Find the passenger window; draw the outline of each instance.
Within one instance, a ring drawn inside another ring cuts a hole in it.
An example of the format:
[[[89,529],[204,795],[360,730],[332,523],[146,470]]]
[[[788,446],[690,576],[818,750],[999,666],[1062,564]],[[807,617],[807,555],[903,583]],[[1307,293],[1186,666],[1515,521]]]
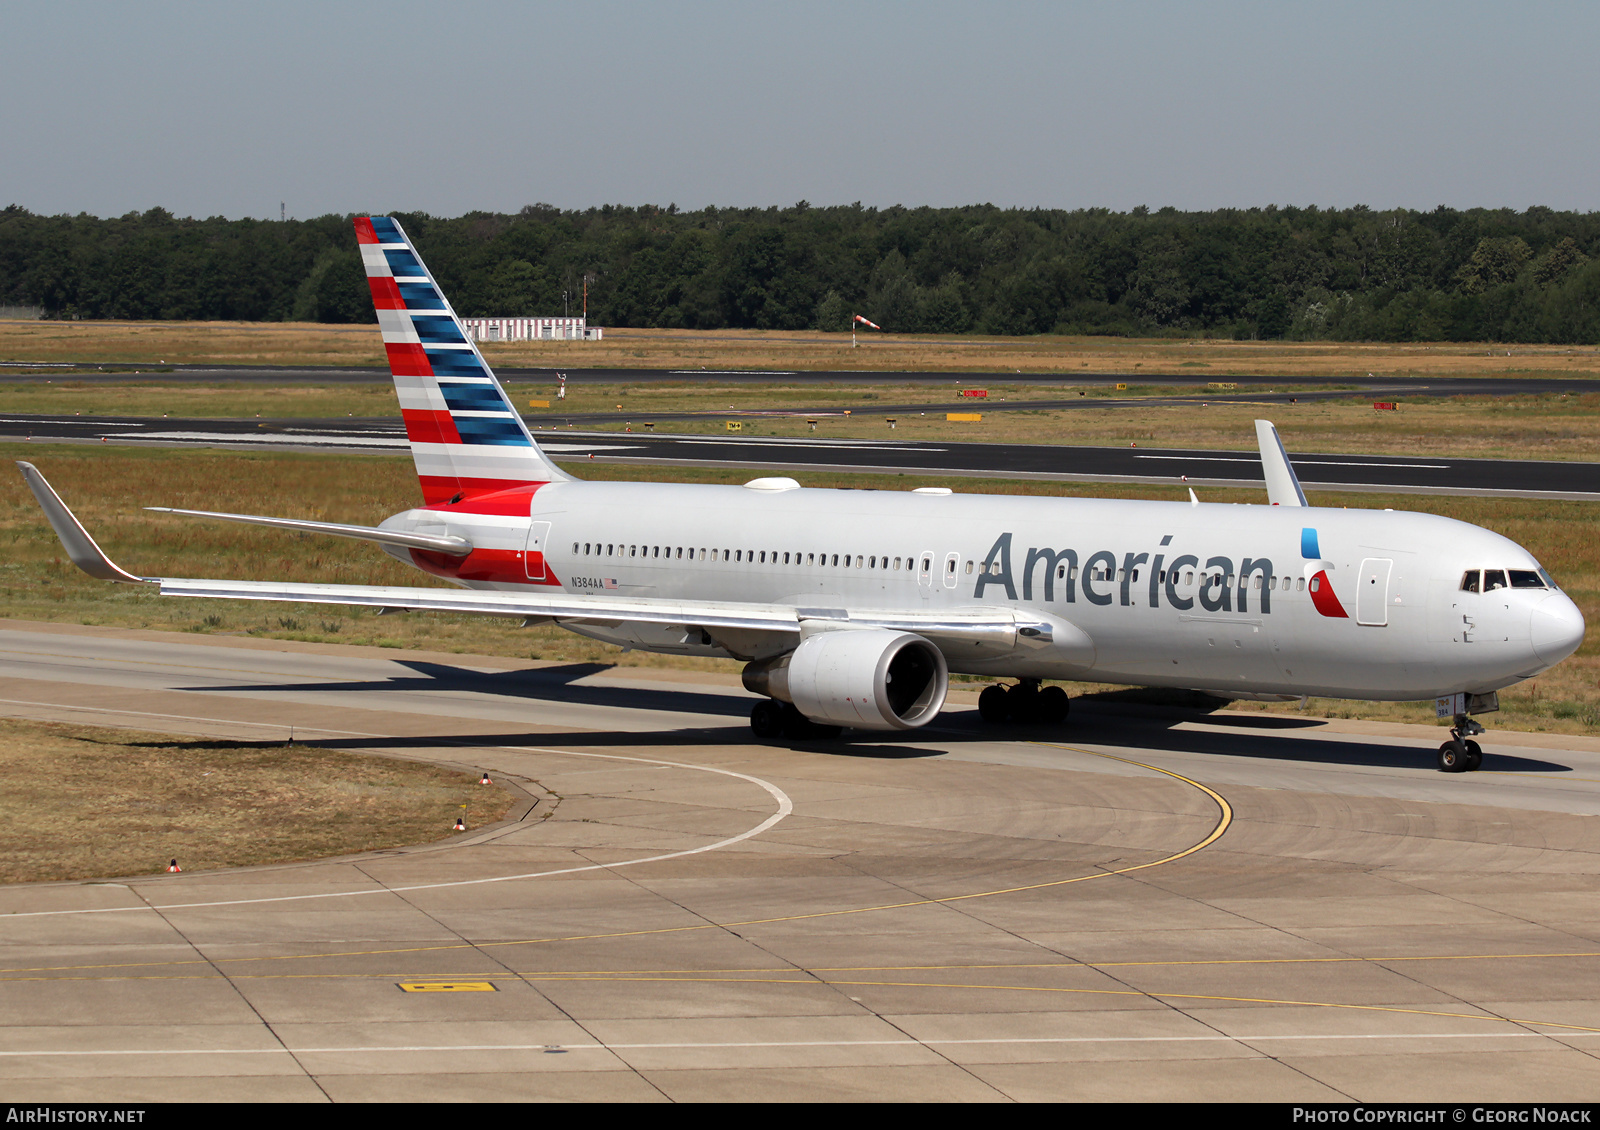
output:
[[[1305,578],[1301,577],[1296,579],[1296,591],[1304,591],[1306,586]]]
[[[1057,579],[1064,579],[1066,574],[1066,565],[1059,565],[1057,571]],[[968,571],[970,572],[970,562]]]
[[[957,567],[956,560],[952,558],[947,563],[947,574],[954,575]]]

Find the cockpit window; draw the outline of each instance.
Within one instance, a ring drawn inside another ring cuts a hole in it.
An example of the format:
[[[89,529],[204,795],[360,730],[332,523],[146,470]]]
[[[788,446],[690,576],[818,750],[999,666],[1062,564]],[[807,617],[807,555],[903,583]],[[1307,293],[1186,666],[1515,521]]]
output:
[[[1547,570],[1540,568],[1538,571],[1541,577],[1549,588],[1559,590],[1559,586],[1555,582]]]
[[[1490,592],[1507,587],[1504,570],[1495,569],[1491,570],[1484,570],[1484,592]]]
[[[1538,572],[1525,570],[1509,570],[1510,586],[1516,589],[1534,588],[1544,588],[1544,583]]]
[[[1481,592],[1480,575],[1480,570],[1470,570],[1464,574],[1461,585],[1461,591],[1468,592]]]

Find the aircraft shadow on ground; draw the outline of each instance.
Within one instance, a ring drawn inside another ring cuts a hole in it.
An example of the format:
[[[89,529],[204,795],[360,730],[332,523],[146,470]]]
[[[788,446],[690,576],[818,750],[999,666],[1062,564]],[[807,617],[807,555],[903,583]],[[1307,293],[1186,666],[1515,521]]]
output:
[[[483,671],[413,660],[396,660],[398,664],[411,670],[414,675],[341,682],[283,683],[176,688],[199,692],[282,691],[417,693],[459,692],[534,701],[547,701],[579,705],[746,718],[754,700],[733,695],[685,689],[659,690],[580,682],[584,679],[612,669],[610,664],[576,664],[502,671]]]
[[[966,731],[966,740],[1010,740],[1106,748],[1136,760],[1142,751],[1207,754],[1289,762],[1388,768],[1436,768],[1436,746],[1321,738],[1315,740],[1294,736],[1321,726],[1320,720],[1263,715],[1217,715],[1198,710],[1165,709],[1154,715],[1143,713],[1136,715],[1119,710],[1090,709],[1075,709],[1070,721],[1060,726],[985,726],[974,712],[941,716],[940,725]],[[1572,773],[1572,766],[1534,757],[1486,751],[1482,768],[1489,771],[1539,773]],[[1228,731],[1181,729],[1184,723],[1204,722],[1209,727],[1227,727]],[[1447,740],[1442,730],[1438,741]]]
[[[1148,691],[1107,691],[1074,699],[1072,718],[1062,725],[985,725],[974,708],[946,710],[929,730],[888,734],[854,731],[835,741],[781,740],[761,743],[834,756],[898,760],[938,757],[964,744],[1012,741],[1108,747],[1134,758],[1148,749],[1319,764],[1399,768],[1432,767],[1434,747],[1339,740],[1299,740],[1291,735],[1321,727],[1320,719],[1275,715],[1218,714],[1228,700],[1196,693],[1173,705],[1152,701]],[[586,730],[536,733],[519,732],[314,741],[322,748],[432,749],[471,746],[691,749],[698,746],[752,743],[746,720],[753,698],[718,692],[586,684],[582,680],[612,669],[608,664],[582,663],[503,671],[485,671],[417,660],[396,660],[413,674],[381,679],[187,688],[197,691],[299,691],[462,692],[515,699],[729,718],[729,726],[643,731]],[[1486,752],[1482,768],[1500,772],[1565,773],[1573,767],[1541,758]],[[1229,728],[1227,733],[1179,728],[1194,721]],[[226,743],[238,748],[282,743]]]

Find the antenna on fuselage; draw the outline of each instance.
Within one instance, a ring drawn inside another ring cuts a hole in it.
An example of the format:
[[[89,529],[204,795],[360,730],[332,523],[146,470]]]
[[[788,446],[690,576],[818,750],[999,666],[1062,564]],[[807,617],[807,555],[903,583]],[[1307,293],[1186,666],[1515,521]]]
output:
[[[1308,503],[1279,436],[1274,424],[1266,420],[1256,420],[1255,424],[1263,469],[1270,505],[1306,507]]]

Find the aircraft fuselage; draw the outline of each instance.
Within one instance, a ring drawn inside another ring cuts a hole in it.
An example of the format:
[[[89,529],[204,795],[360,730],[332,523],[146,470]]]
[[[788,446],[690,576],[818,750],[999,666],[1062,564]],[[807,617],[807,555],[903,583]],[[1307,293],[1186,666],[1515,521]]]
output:
[[[1537,674],[1569,654],[1582,639],[1583,617],[1526,550],[1500,535],[1440,516],[1393,511],[898,492],[567,481],[515,492],[494,506],[438,504],[394,515],[385,527],[466,536],[476,549],[464,559],[391,548],[401,560],[475,589],[515,589],[530,585],[564,592],[792,605],[810,609],[937,610],[1005,606],[1059,626],[1048,647],[1020,635],[1008,648],[985,642],[941,645],[952,672],[1206,689],[1234,693],[1414,700],[1447,693],[1493,691]],[[761,658],[760,640],[627,624],[567,623],[600,640],[665,652]],[[1467,592],[1462,578],[1473,569],[1520,577],[1524,586]]]

